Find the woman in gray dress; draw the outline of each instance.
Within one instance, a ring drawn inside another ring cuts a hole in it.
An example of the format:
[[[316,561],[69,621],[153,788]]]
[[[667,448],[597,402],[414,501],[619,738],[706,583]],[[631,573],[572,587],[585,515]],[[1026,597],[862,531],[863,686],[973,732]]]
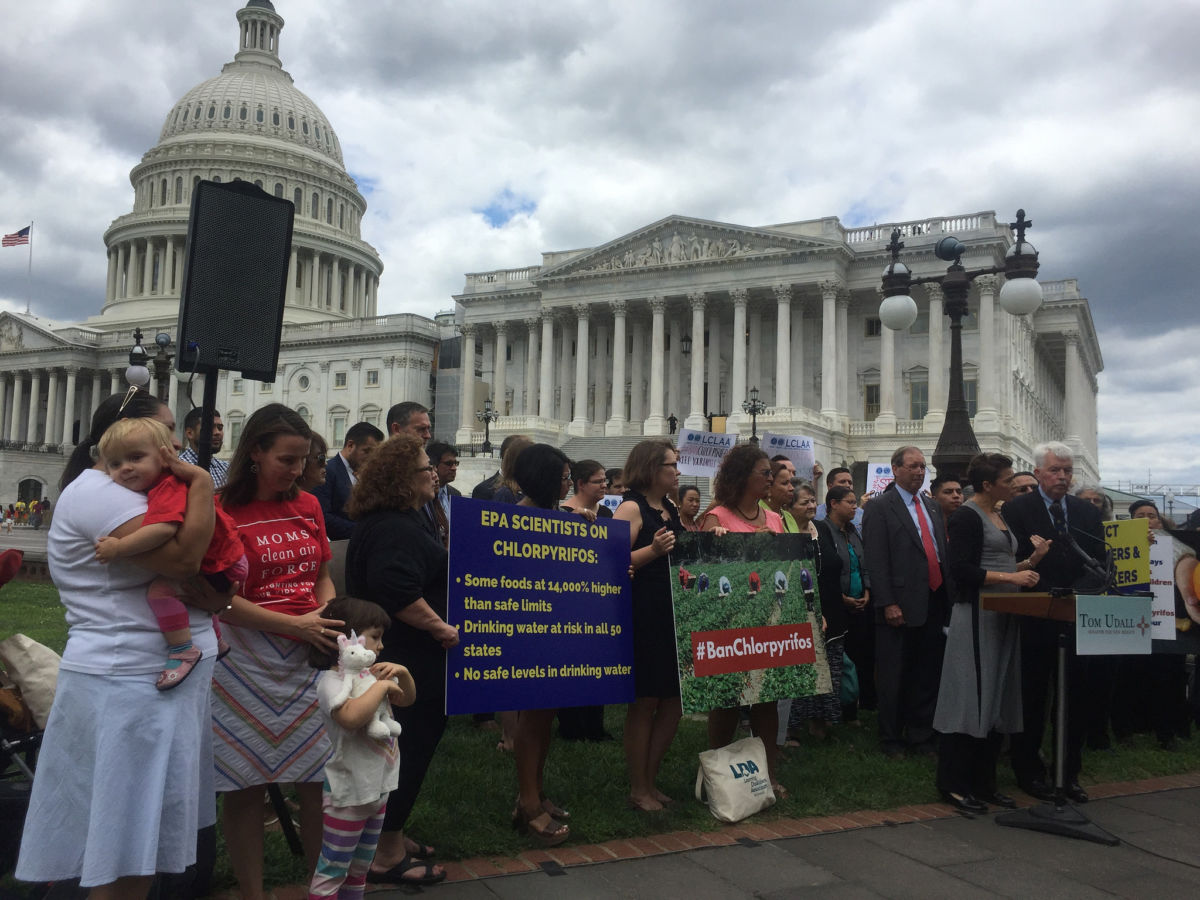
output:
[[[996,791],[996,761],[1003,734],[1022,730],[1019,629],[1017,617],[980,608],[979,591],[1007,592],[1035,586],[1040,576],[1032,569],[1049,548],[1049,542],[1035,537],[1035,551],[1030,559],[1018,563],[1014,556],[1017,543],[1000,516],[998,505],[1013,496],[1013,460],[999,453],[978,454],[970,463],[966,474],[975,494],[951,516],[947,525],[947,543],[954,601],[933,728],[940,732],[937,786],[946,802],[966,812],[986,812],[986,803],[1012,808],[1015,801]]]

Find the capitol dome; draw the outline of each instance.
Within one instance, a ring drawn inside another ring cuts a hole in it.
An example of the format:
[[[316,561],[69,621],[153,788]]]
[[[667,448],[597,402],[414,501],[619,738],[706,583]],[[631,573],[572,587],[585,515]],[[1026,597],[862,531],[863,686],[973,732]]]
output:
[[[92,322],[172,320],[177,316],[192,190],[201,181],[247,181],[295,204],[293,245],[284,321],[291,324],[368,316],[376,314],[378,279],[383,267],[375,250],[361,238],[360,226],[367,204],[344,166],[340,142],[326,115],[293,83],[280,58],[280,34],[285,23],[269,0],[251,0],[237,12],[238,44],[233,60],[224,65],[220,74],[190,89],[168,111],[158,141],[129,174],[135,193],[133,212],[114,220],[104,237],[110,260],[104,309]]]

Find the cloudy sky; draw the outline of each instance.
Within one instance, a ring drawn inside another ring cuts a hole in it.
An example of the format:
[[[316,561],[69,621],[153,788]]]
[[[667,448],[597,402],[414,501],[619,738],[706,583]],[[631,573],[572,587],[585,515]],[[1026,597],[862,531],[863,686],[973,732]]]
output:
[[[1182,265],[1194,257],[1200,172],[1200,1],[1059,0],[1052,2],[730,0],[444,0],[440,2],[281,0],[283,65],[333,122],[348,165],[371,205],[362,232],[385,260],[380,312],[444,310],[468,272],[539,263],[541,250],[597,245],[671,213],[745,224],[765,224],[834,215],[849,226],[992,209],[1007,218],[1021,205],[1029,211],[1046,279],[1077,277],[1092,306],[1106,367],[1100,378],[1101,468],[1106,481],[1200,483],[1200,324],[1195,313],[1195,278]],[[0,45],[0,228],[6,233],[36,219],[33,283],[22,250],[0,251],[0,308],[25,308],[57,320],[77,320],[100,310],[106,276],[102,231],[133,204],[128,171],[155,142],[171,105],[194,85],[216,74],[237,49],[236,0],[176,2],[45,0],[38,5],[6,2]]]

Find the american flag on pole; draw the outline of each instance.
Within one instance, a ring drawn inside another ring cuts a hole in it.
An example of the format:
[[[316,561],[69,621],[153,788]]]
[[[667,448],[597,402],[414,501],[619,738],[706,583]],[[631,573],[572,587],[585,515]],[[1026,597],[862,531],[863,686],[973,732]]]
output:
[[[24,245],[30,243],[30,236],[31,226],[27,226],[13,233],[3,235],[2,247],[10,247]]]

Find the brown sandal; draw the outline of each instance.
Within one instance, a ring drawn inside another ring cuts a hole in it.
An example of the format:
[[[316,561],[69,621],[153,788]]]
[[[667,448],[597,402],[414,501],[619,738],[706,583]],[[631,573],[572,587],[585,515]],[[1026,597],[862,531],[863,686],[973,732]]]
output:
[[[566,810],[560,807],[547,797],[543,791],[539,796],[541,804],[541,808],[553,818],[562,822],[568,822],[571,817],[570,813]]]
[[[543,810],[531,817],[523,810],[519,808],[514,812],[513,825],[521,834],[526,834],[544,847],[557,846],[570,838],[570,829],[568,825],[560,822]]]

